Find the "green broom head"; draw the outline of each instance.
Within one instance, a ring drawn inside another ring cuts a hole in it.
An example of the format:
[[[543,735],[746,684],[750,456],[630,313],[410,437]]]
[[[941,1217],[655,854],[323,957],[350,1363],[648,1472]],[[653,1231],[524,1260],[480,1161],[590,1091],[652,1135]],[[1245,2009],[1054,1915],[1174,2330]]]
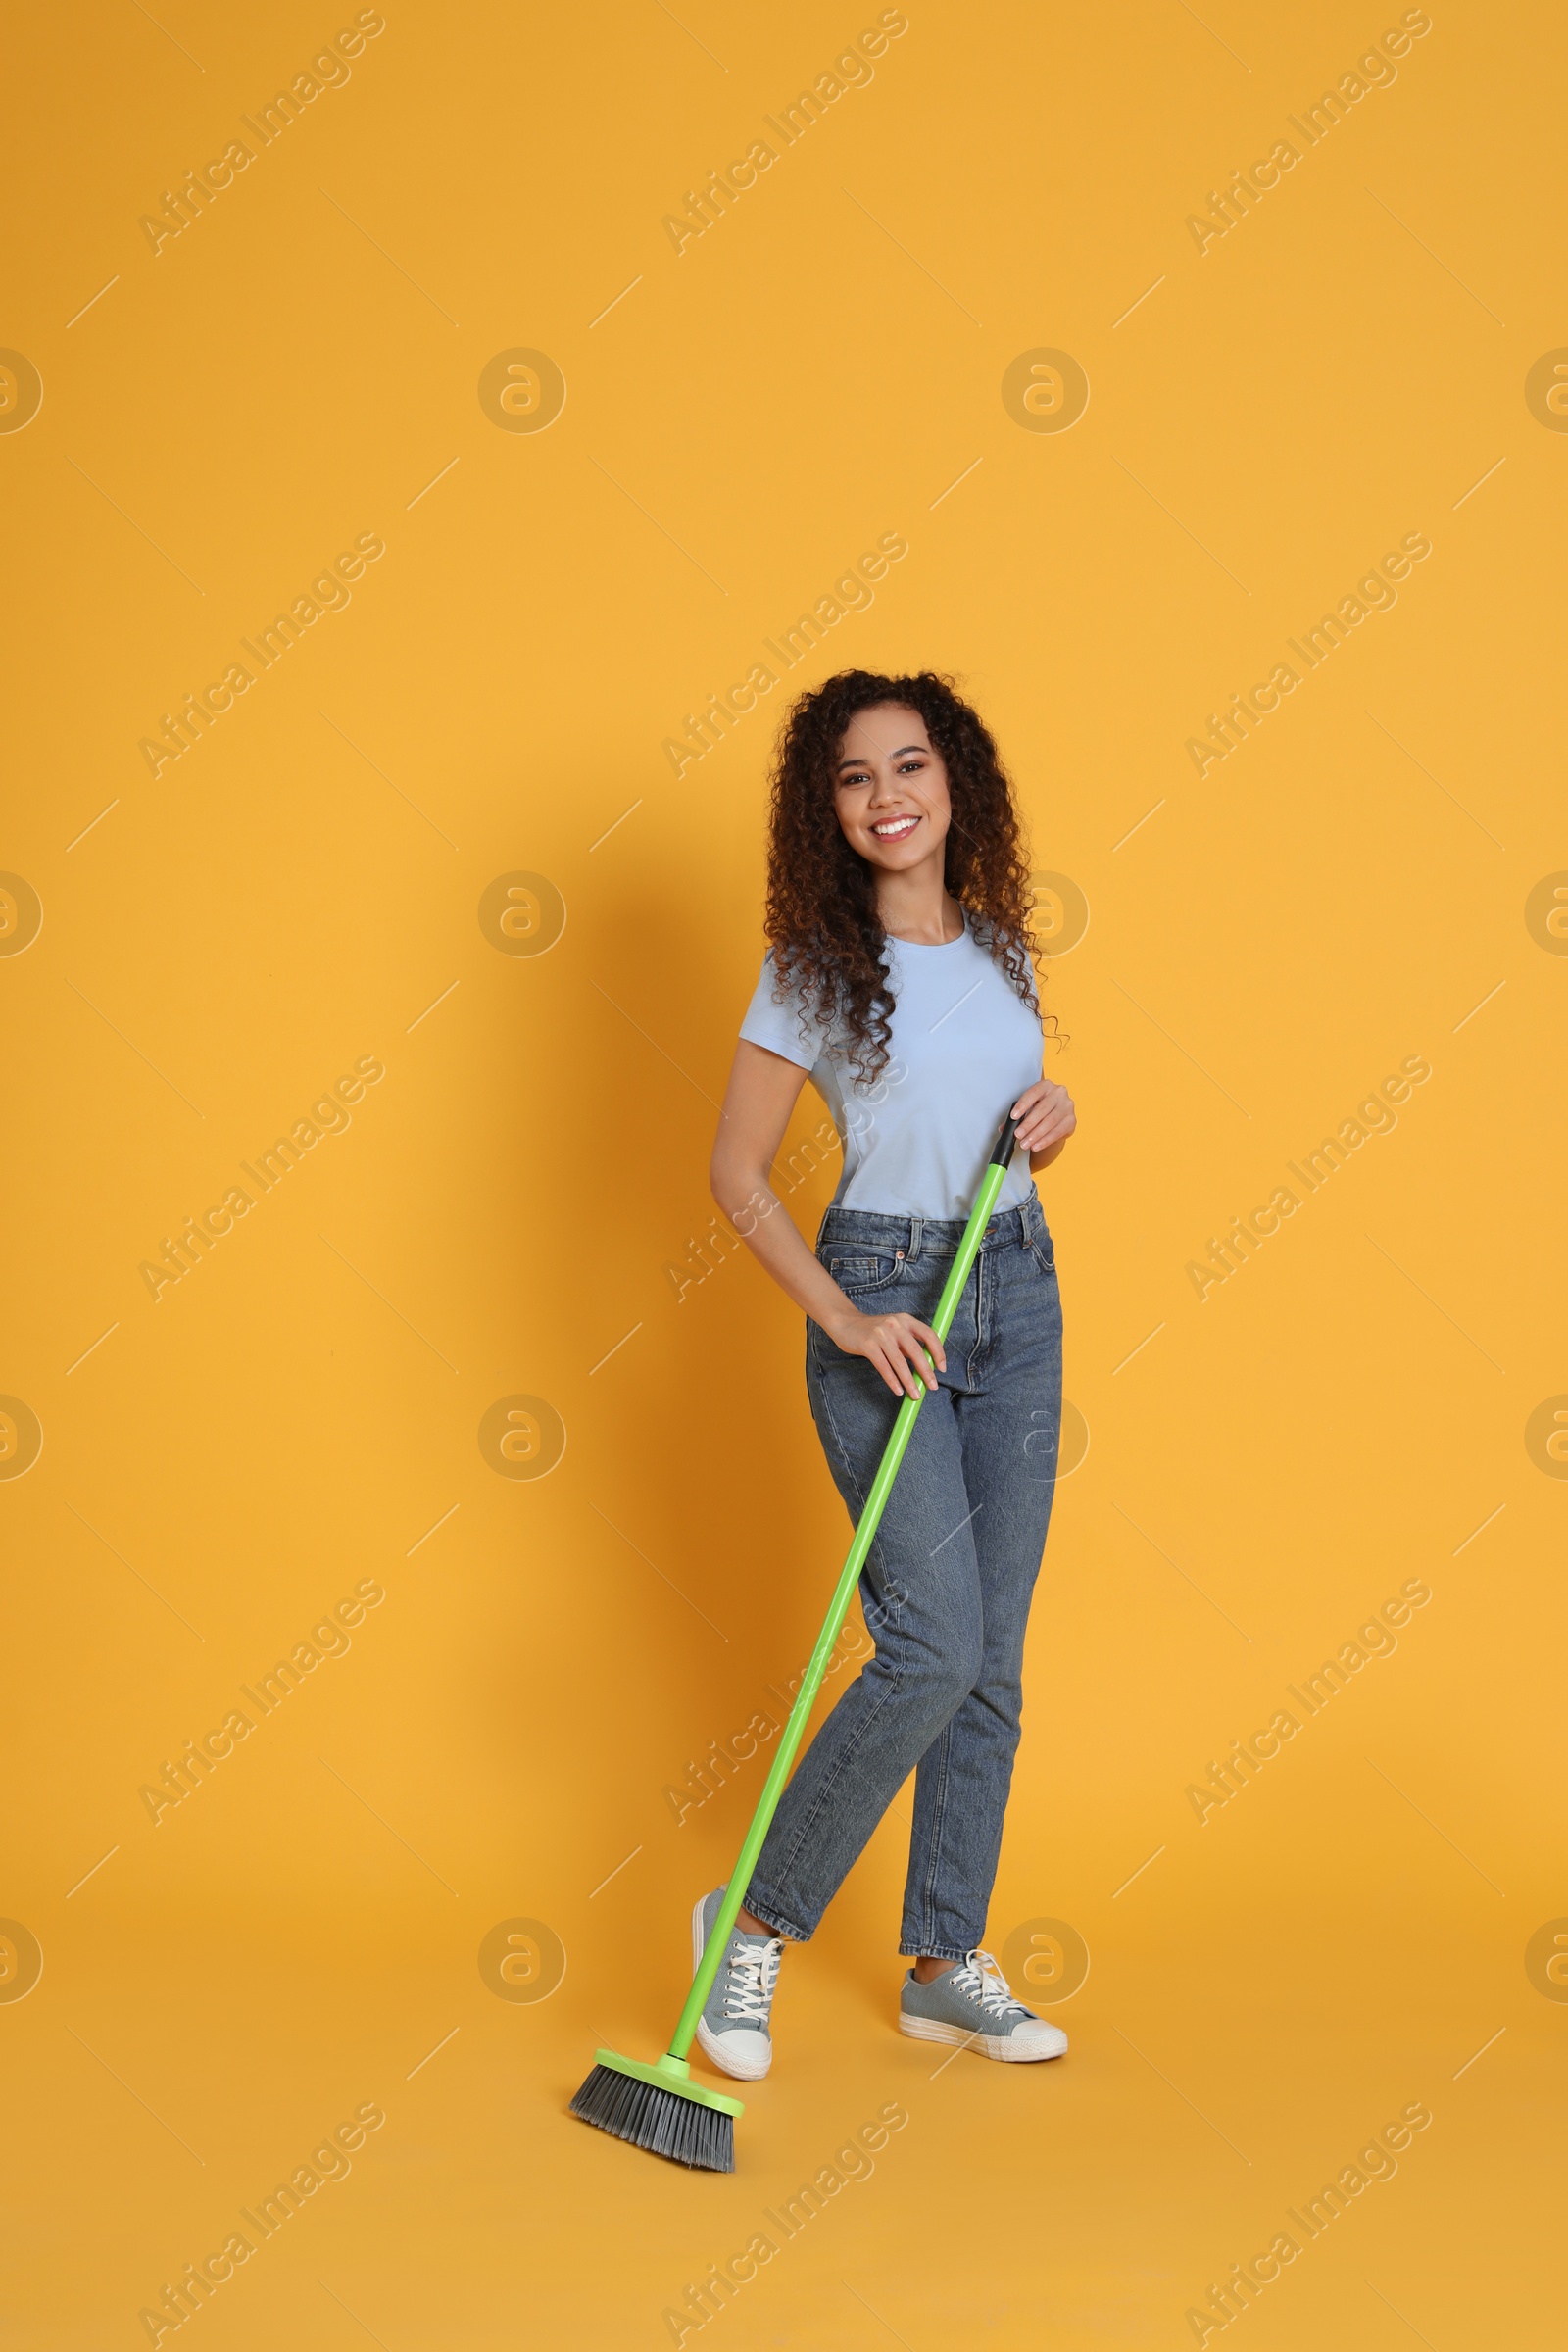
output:
[[[603,2048],[596,2051],[596,2064],[571,2102],[572,2115],[639,2148],[692,2168],[726,2173],[734,2172],[734,2120],[744,2112],[743,2103],[691,2081],[688,2061],[667,2053],[650,2066]]]

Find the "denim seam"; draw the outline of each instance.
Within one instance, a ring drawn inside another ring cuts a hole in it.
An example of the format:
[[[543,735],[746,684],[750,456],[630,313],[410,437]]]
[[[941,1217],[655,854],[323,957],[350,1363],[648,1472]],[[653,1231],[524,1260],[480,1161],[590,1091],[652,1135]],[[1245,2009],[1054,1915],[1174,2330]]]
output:
[[[850,1284],[840,1283],[847,1296],[859,1295],[874,1295],[890,1287],[899,1280],[905,1261],[902,1257],[895,1256],[893,1266],[888,1274],[872,1281]],[[819,1260],[834,1281],[839,1281],[839,1277],[832,1272],[832,1260],[825,1261]],[[847,1265],[859,1261],[841,1252],[841,1261]],[[860,1251],[860,1257],[880,1255],[882,1251]]]
[[[984,1312],[986,1300],[985,1280],[985,1253],[983,1250],[977,1256],[974,1268],[975,1290],[975,1343],[966,1359],[966,1387],[972,1394],[978,1386],[977,1368],[988,1352],[984,1329]]]
[[[934,1920],[936,1884],[949,1788],[952,1721],[951,1717],[936,1740],[941,1751],[937,1766],[938,1784],[931,1802],[932,1832],[928,1841],[925,1880],[921,1894],[921,1920],[928,1924]],[[932,1951],[929,1956],[943,1956]]]
[[[744,1907],[755,1917],[761,1920],[773,1933],[787,1939],[804,1942],[809,1940],[810,1932],[794,1925],[785,1925],[778,1906],[767,1903],[760,1905],[752,1899],[753,1887],[749,1886]]]

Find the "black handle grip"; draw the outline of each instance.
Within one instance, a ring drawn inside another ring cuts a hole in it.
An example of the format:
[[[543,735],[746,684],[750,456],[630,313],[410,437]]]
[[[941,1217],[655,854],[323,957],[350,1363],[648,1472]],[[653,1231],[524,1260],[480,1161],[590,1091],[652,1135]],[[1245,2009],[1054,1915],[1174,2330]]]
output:
[[[1004,1167],[1009,1165],[1015,1146],[1017,1122],[1010,1113],[1002,1127],[988,1164]]]

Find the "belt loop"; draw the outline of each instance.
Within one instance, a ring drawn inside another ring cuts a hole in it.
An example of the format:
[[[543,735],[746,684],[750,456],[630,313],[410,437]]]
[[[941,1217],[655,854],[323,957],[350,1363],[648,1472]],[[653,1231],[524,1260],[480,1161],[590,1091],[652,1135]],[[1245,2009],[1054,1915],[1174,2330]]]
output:
[[[907,1254],[908,1262],[916,1262],[920,1256],[924,1220],[919,1217],[912,1217],[910,1221],[908,1250]]]

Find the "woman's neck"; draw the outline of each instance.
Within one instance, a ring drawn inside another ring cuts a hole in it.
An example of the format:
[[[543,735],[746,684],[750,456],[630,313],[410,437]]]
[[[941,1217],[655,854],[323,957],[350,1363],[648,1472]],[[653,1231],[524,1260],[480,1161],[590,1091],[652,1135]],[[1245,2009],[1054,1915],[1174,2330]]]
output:
[[[876,887],[877,913],[886,934],[906,943],[933,946],[947,944],[958,938],[964,929],[962,905],[946,890],[943,859],[935,857],[905,873],[879,874]]]

